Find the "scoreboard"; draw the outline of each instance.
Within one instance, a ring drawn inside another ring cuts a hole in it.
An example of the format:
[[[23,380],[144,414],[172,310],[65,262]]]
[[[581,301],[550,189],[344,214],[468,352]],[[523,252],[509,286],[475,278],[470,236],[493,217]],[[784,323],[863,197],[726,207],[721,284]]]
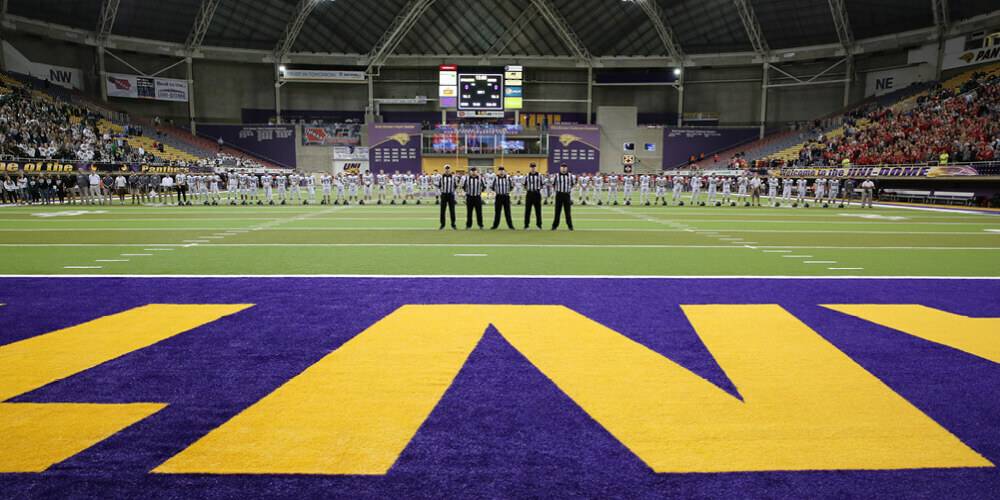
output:
[[[501,112],[504,108],[504,79],[503,74],[470,73],[472,74],[460,74],[458,79],[459,87],[459,95],[458,110],[486,111],[492,110]]]

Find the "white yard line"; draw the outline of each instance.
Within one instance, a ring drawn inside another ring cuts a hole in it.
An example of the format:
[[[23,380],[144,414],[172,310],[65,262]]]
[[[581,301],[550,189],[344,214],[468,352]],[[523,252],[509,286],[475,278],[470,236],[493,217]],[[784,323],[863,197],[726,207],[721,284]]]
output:
[[[95,262],[109,263],[112,262],[129,262],[129,259],[96,259]]]
[[[487,254],[454,254],[454,256],[459,257],[485,257],[489,255]]]
[[[834,261],[821,261],[813,260],[811,261],[804,261],[805,264],[835,264],[838,262]]]
[[[702,279],[729,280],[842,280],[848,279],[869,280],[925,280],[956,281],[967,280],[1000,281],[1000,276],[893,276],[881,275],[877,276],[859,275],[785,275],[773,276],[751,275],[535,275],[438,275],[424,274],[402,275],[367,274],[236,274],[230,275],[208,274],[203,275],[181,274],[113,274],[99,275],[77,274],[5,274],[0,277],[6,279],[29,278],[51,278],[55,279],[76,278],[116,279],[121,278],[143,279],[154,278],[191,279],[236,279],[281,278],[323,279],[336,278],[389,279],[439,279],[443,278],[456,279],[525,279],[548,280],[558,279],[661,280],[667,279],[682,280]],[[833,270],[862,269],[864,268],[829,268]]]
[[[64,269],[103,269],[103,266],[63,266]]]

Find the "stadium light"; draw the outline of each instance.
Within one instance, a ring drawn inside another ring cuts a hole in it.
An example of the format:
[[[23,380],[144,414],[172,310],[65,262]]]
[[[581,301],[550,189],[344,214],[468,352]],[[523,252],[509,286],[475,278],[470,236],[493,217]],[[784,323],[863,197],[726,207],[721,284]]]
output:
[[[280,72],[284,73],[286,70],[286,66],[282,65],[280,65],[278,69],[279,69]]]
[[[675,68],[673,71],[674,76],[680,76],[682,72],[682,69],[680,68]]]

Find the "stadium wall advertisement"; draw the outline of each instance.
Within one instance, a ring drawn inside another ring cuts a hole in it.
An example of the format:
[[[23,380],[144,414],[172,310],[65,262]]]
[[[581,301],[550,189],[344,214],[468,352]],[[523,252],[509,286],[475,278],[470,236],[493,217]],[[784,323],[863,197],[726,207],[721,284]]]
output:
[[[934,78],[930,73],[930,67],[924,63],[916,66],[879,71],[874,71],[867,74],[866,79],[865,96],[879,96],[903,89],[915,83],[923,82]]]
[[[188,82],[184,80],[112,73],[108,73],[105,81],[108,97],[160,100],[164,101],[185,102],[189,101]]]
[[[805,168],[791,168],[770,170],[768,174],[784,177],[805,177],[809,178],[830,177],[869,177],[892,178],[924,178],[970,176],[975,176],[979,175],[976,169],[970,166],[912,166],[881,166],[846,168],[827,167]]]
[[[345,131],[344,127],[332,126],[303,126],[302,144],[312,146],[330,146],[357,145],[360,141],[360,135],[348,135],[346,136],[339,132]]]
[[[699,155],[703,153],[709,155],[757,139],[759,134],[759,128],[691,128],[663,127],[663,168],[674,168],[685,164],[691,155]]]
[[[285,167],[293,168],[297,165],[296,156],[296,148],[295,127],[288,125],[233,125],[211,124],[197,124],[198,135],[217,140],[221,137],[227,146],[233,147],[258,156]]]
[[[566,163],[572,173],[596,172],[600,170],[600,140],[601,130],[599,125],[556,125],[549,128],[549,146],[548,161],[550,165],[550,171],[558,171],[557,166],[561,163]]]
[[[376,123],[368,125],[369,157],[369,165],[373,171],[383,170],[390,172],[398,171],[420,174],[422,162],[421,125],[416,123]]]
[[[51,65],[31,61],[12,45],[4,41],[2,45],[3,60],[5,70],[30,76],[65,88],[83,90],[83,70],[76,68]]]
[[[130,174],[135,173],[168,174],[196,172],[211,172],[211,167],[154,165],[135,163],[114,163],[71,161],[45,160],[41,161],[8,161],[0,162],[0,174],[67,174],[80,172],[93,171],[101,173],[114,173],[118,172]]]

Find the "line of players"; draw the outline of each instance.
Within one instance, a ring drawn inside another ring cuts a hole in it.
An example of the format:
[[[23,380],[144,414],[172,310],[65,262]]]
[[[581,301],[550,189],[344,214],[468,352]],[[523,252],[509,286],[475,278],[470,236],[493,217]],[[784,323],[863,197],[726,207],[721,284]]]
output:
[[[109,177],[108,202],[113,194],[119,194],[124,204],[124,194],[131,193],[133,203],[151,201],[155,192],[160,201],[171,202],[174,195],[179,204],[199,203],[217,205],[221,202],[233,205],[284,205],[290,203],[308,204],[317,200],[317,192],[321,193],[320,204],[416,204],[433,199],[437,202],[440,174],[384,173],[366,173],[343,172],[335,175],[325,174],[319,177],[303,174],[255,174],[232,172],[221,174],[138,175]],[[859,187],[862,205],[870,204],[873,185],[870,179],[857,183],[854,179],[820,178],[810,183],[804,178],[797,179],[744,175],[735,177],[719,176],[685,176],[681,175],[596,173],[579,175],[572,194],[573,201],[585,205],[632,205],[634,201],[642,205],[685,205],[685,200],[694,205],[735,205],[737,199],[748,205],[759,205],[762,196],[774,207],[788,202],[794,206],[806,206],[810,203],[850,205]],[[524,175],[517,173],[511,176],[512,185],[511,202],[518,205],[522,204],[526,195]],[[551,175],[543,175],[542,199],[548,205],[555,193]],[[491,189],[496,174],[489,172],[483,174],[487,189]]]

